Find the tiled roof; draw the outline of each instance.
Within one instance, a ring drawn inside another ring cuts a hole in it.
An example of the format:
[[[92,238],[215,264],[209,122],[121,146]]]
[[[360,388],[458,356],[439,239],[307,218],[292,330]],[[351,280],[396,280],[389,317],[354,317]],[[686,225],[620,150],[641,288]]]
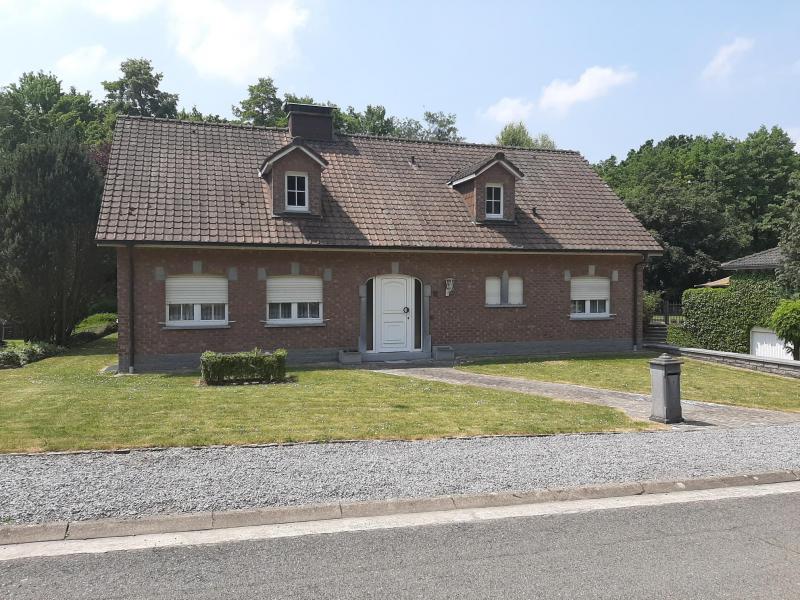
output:
[[[525,176],[522,172],[506,158],[504,152],[497,152],[483,158],[476,163],[469,165],[455,173],[449,180],[450,183],[457,182],[471,175],[476,175],[488,165],[496,161],[503,163],[518,177]]]
[[[516,224],[474,224],[460,193],[446,184],[454,173],[498,150],[497,146],[461,143],[426,142],[354,135],[326,142],[310,140],[304,142],[329,162],[323,173],[322,219],[272,216],[268,209],[265,186],[257,171],[266,158],[292,141],[287,130],[123,116],[117,122],[96,236],[98,242],[139,242],[407,248],[632,251],[660,252],[661,248],[580,155],[574,152],[503,148],[504,154],[526,175],[516,183]]]
[[[782,255],[779,247],[775,247],[770,249],[739,258],[726,262],[721,265],[724,270],[772,270],[778,268],[782,262]]]

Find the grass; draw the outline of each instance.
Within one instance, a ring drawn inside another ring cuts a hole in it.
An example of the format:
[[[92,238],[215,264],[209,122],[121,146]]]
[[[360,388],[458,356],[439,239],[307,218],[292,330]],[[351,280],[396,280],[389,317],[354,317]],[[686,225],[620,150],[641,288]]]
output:
[[[460,366],[464,370],[494,375],[502,375],[554,382],[571,383],[601,388],[640,393],[650,393],[650,379],[648,361],[654,354],[594,356],[553,360],[541,359],[495,360]],[[682,397],[686,399],[786,411],[800,411],[800,380],[780,377],[693,360],[685,358],[682,375]]]
[[[75,326],[74,333],[92,332],[97,333],[102,333],[107,330],[116,326],[117,317],[117,313],[97,313],[88,316]]]
[[[197,374],[115,376],[98,372],[115,361],[116,336],[111,336],[20,369],[0,371],[0,451],[41,451],[135,447],[257,443],[349,439],[413,439],[486,434],[546,434],[575,432],[649,429],[650,423],[634,421],[618,411],[595,405],[560,402],[536,396],[417,380],[362,370],[326,369],[292,370],[292,384],[212,387],[201,385]]]

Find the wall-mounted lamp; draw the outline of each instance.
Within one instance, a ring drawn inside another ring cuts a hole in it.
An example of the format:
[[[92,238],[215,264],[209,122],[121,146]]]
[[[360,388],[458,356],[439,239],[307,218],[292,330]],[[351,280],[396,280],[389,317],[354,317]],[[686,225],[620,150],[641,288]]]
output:
[[[455,281],[454,278],[448,278],[446,279],[445,280],[445,295],[449,297],[452,293],[454,289],[454,285]]]

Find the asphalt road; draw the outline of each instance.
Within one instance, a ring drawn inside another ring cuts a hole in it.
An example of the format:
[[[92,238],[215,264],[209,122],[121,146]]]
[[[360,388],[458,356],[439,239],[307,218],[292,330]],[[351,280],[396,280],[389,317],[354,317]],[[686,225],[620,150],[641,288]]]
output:
[[[316,535],[258,541],[16,560],[0,563],[0,599],[221,598],[589,598],[800,598],[800,492],[754,498],[719,500],[457,524]]]

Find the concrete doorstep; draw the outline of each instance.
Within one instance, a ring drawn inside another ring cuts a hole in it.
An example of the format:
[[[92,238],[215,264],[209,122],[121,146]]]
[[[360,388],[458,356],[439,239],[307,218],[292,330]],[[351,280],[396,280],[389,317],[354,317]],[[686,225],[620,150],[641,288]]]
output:
[[[146,516],[140,519],[107,519],[87,521],[63,521],[38,524],[0,525],[0,546],[36,542],[91,539],[206,530],[350,518],[379,516],[540,503],[606,498],[782,483],[800,481],[800,470],[794,471],[786,470],[747,475],[719,476],[684,480],[602,484],[565,488],[515,492],[511,491],[469,495],[459,495],[281,507],[274,507],[169,515]]]

